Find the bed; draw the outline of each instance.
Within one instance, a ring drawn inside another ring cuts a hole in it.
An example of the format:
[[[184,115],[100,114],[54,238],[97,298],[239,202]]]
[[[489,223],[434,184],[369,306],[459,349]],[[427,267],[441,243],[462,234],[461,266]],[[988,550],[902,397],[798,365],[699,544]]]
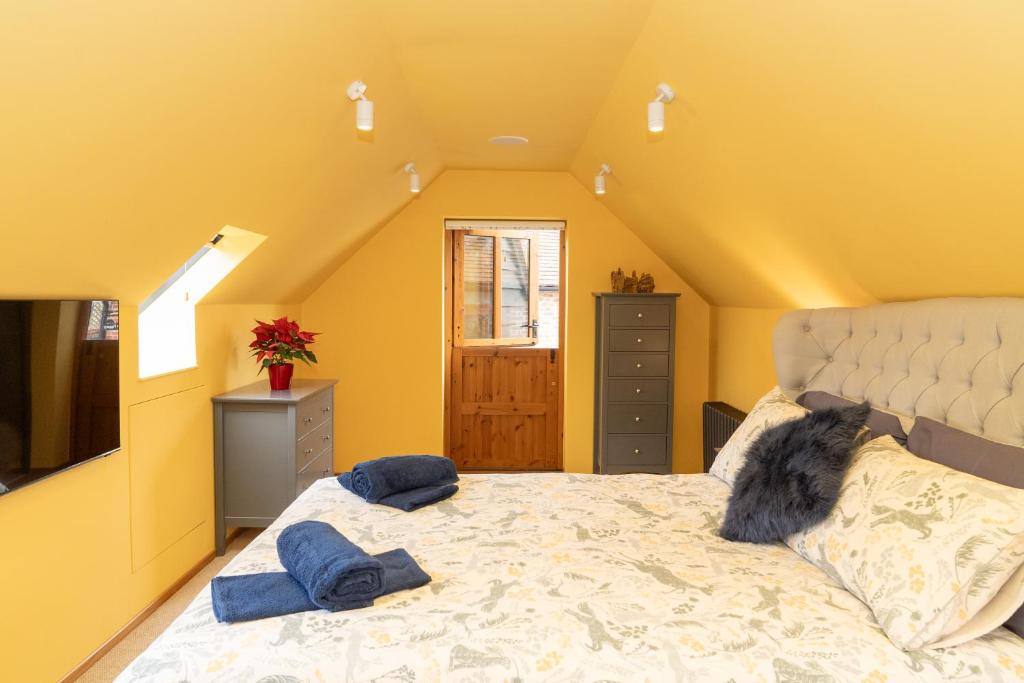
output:
[[[426,588],[380,597],[372,608],[334,613],[318,611],[225,626],[214,621],[208,587],[117,680],[122,681],[566,681],[863,681],[874,683],[920,680],[1024,681],[1024,639],[1003,628],[953,648],[904,652],[890,643],[867,607],[828,576],[784,545],[764,546],[730,543],[717,537],[730,488],[711,475],[464,474],[456,497],[410,514],[367,504],[330,479],[318,481],[226,567],[224,575],[280,570],[274,540],[286,525],[309,518],[329,522],[370,553],[405,547],[434,579]],[[1007,358],[1019,356],[1024,311],[1015,300],[958,300],[924,310],[931,302],[789,314],[779,325],[775,344],[780,386],[793,392],[820,387],[857,399],[868,395],[876,405],[903,407],[902,416],[930,415],[973,433],[1007,433],[1021,412],[987,388],[988,374],[1012,372],[999,386],[1002,392],[1024,379]],[[962,366],[976,389],[947,390]],[[962,306],[957,323],[945,324],[951,306]],[[899,327],[922,325],[920,339]],[[937,380],[915,384],[925,371]],[[888,376],[906,375],[881,389]],[[880,336],[888,348],[871,347]],[[868,370],[877,354],[875,377]]]

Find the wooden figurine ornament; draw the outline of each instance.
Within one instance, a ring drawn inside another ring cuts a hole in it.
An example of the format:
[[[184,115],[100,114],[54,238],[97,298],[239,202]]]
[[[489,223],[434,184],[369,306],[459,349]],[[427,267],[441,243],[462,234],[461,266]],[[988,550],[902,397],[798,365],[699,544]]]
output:
[[[625,276],[621,268],[611,272],[611,279],[612,291],[615,293],[622,293],[624,290]]]
[[[637,293],[637,287],[638,279],[636,271],[634,269],[631,276],[626,277],[623,288],[623,293]]]
[[[655,289],[655,281],[653,277],[650,273],[642,273],[637,284],[637,292],[642,293],[653,293]]]

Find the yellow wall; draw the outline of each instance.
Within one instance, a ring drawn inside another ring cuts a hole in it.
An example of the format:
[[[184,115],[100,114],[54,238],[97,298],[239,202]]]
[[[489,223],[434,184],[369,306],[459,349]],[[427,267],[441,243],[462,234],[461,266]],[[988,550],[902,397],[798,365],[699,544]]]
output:
[[[0,565],[0,658],[4,663],[3,679],[15,681],[52,681],[75,666],[213,549],[212,448],[210,395],[255,380],[255,367],[245,353],[253,317],[298,314],[298,306],[200,305],[197,309],[199,368],[145,381],[136,380],[135,306],[126,305],[121,308],[121,451],[0,497],[0,527],[3,531],[4,560]],[[53,295],[40,280],[30,285],[40,296]]]
[[[592,292],[609,290],[609,272],[618,267],[653,273],[660,291],[683,292],[678,307],[678,349],[675,423],[678,436],[672,460],[675,471],[697,471],[700,467],[700,405],[708,394],[709,306],[589,192],[567,173],[447,171],[357,252],[303,304],[303,327],[323,332],[318,341],[319,375],[340,378],[336,396],[336,470],[347,469],[358,460],[394,453],[443,451],[443,220],[447,217],[561,218],[567,220],[567,297],[564,464],[567,471],[583,472],[592,470],[594,312]]]
[[[748,412],[755,402],[770,389],[777,384],[772,353],[772,334],[775,323],[788,309],[766,309],[715,307],[712,311],[711,400],[722,401]]]

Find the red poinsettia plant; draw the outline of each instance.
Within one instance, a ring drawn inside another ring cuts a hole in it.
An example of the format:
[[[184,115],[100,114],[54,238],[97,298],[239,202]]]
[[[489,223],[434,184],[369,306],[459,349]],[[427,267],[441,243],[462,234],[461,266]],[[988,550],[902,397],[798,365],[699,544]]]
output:
[[[256,338],[248,345],[252,350],[251,354],[260,365],[259,372],[273,365],[285,365],[300,360],[308,365],[317,362],[317,356],[306,347],[316,342],[314,337],[320,333],[301,330],[297,322],[291,321],[285,316],[268,323],[257,320],[257,327],[251,329]]]

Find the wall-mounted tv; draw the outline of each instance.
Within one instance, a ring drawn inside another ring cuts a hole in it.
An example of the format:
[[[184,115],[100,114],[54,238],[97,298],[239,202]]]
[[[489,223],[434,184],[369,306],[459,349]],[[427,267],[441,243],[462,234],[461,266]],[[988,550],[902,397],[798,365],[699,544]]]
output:
[[[0,300],[0,472],[0,496],[94,458],[108,454],[120,447],[119,352],[119,308],[117,300]]]

